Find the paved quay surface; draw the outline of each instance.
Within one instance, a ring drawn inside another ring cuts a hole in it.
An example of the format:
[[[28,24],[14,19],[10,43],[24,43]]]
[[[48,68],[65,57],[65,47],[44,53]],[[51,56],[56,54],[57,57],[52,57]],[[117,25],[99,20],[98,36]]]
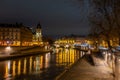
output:
[[[112,69],[107,66],[109,65],[106,65],[105,61],[95,57],[96,56],[92,56],[94,57],[95,60],[96,58],[97,64],[98,65],[92,65],[94,64],[90,62],[92,62],[90,58],[89,60],[89,55],[85,56],[81,59],[72,67],[63,74],[57,77],[56,80],[114,80],[113,77],[112,73]]]

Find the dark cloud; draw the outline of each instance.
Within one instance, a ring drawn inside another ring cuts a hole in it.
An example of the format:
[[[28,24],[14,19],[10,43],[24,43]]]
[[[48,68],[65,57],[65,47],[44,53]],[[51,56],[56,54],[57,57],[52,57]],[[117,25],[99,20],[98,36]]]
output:
[[[87,18],[88,13],[87,10],[87,5],[80,4],[83,5],[79,8],[75,5],[78,5],[78,3],[73,1],[74,0],[2,0],[0,4],[0,22],[12,22],[10,23],[19,22],[23,22],[23,23],[32,27],[35,27],[38,22],[40,21],[43,29],[43,33],[46,34],[56,35],[57,34],[84,34],[88,33],[88,27],[89,29]]]

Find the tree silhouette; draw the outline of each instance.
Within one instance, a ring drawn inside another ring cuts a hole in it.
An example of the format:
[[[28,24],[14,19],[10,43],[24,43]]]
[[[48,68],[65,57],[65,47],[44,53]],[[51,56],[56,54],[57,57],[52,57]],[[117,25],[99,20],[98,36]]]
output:
[[[120,40],[119,34],[120,36],[120,29],[119,31],[120,25],[120,19],[119,21],[120,13],[119,15],[120,11],[120,1],[118,0],[91,0],[92,8],[93,11],[92,12],[90,16],[89,15],[90,21],[90,22],[92,25],[91,30],[92,28],[92,34],[97,34],[97,35],[100,40],[101,34],[103,38],[104,36],[104,39],[107,43],[110,50],[112,47],[110,40],[111,40],[114,35],[115,38],[115,36],[119,37],[119,38],[119,42]],[[96,38],[96,35],[93,36]],[[101,39],[103,39],[102,37]]]

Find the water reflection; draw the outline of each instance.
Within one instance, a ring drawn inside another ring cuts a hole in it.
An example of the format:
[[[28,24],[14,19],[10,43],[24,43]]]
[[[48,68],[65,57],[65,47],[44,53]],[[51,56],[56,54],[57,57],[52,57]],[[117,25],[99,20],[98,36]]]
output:
[[[12,75],[15,76],[15,72],[16,66],[16,61],[13,61],[12,70]]]
[[[41,80],[48,80],[53,79],[65,69],[65,67],[69,67],[71,65],[86,53],[81,52],[83,53],[80,52],[80,51],[72,49],[57,49],[57,52],[53,54],[54,53],[47,53],[43,55],[32,56],[28,57],[21,58],[13,60],[0,62],[0,80],[25,80],[23,79],[28,80],[34,80],[32,79]]]

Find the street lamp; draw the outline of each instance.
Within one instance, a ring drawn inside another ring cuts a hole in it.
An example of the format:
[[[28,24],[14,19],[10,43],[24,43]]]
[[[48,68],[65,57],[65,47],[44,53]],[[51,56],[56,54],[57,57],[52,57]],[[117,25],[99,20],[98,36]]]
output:
[[[10,48],[12,47],[8,46],[5,48],[5,52],[8,54],[10,54],[12,49]]]

